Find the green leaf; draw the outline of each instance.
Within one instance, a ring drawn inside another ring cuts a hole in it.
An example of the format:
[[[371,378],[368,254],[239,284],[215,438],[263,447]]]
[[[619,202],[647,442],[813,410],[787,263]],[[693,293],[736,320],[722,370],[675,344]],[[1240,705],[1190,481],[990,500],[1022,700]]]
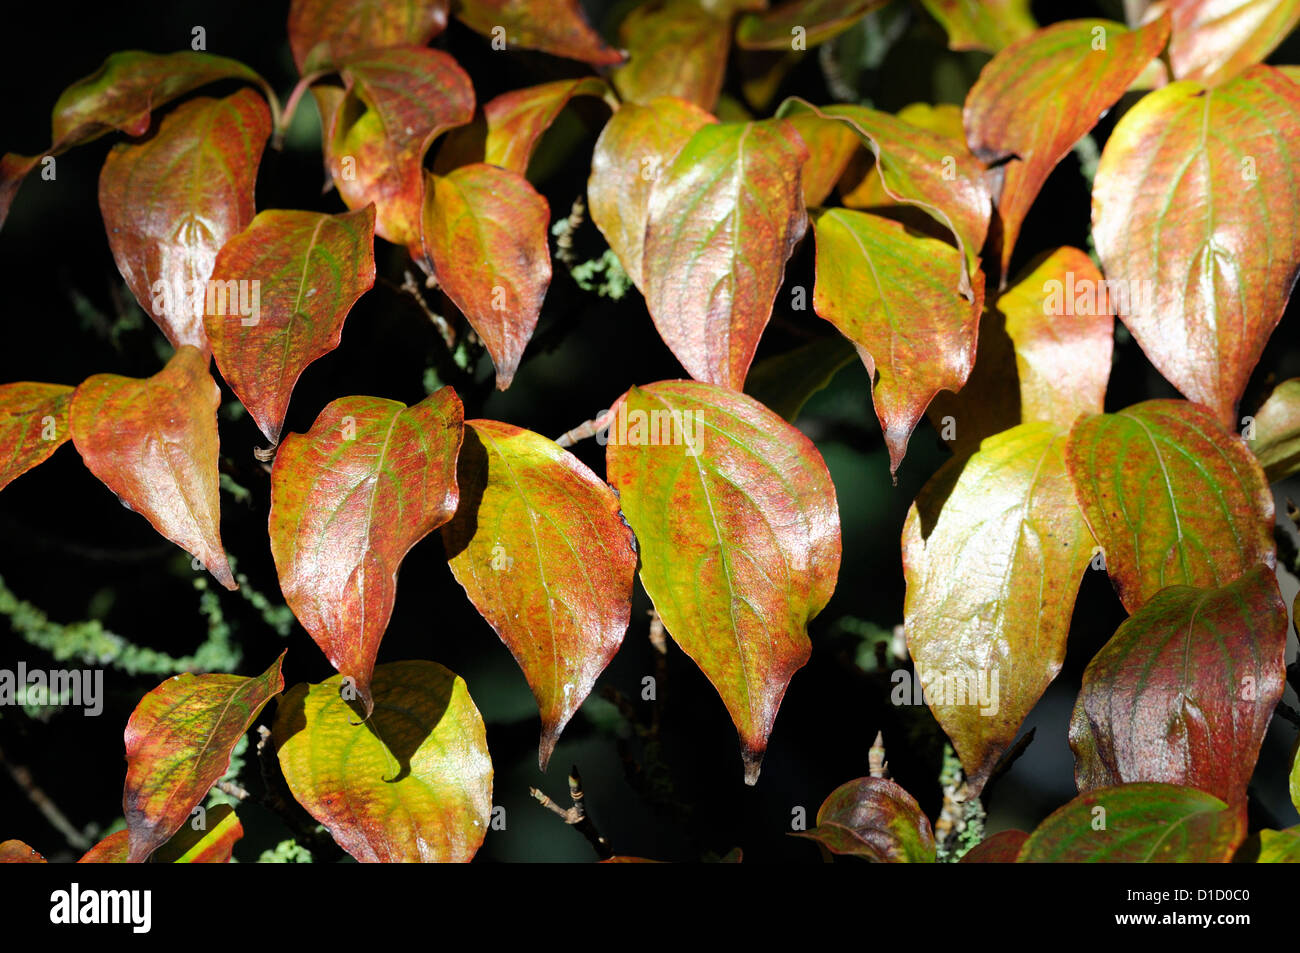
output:
[[[294,385],[309,364],[338,347],[344,321],[357,299],[373,286],[375,275],[374,248],[375,209],[373,204],[355,212],[333,215],[302,211],[269,210],[259,213],[248,227],[225,244],[216,258],[211,285],[222,292],[205,315],[206,334],[221,374],[273,445],[278,442]]]
[[[606,450],[607,474],[641,547],[641,581],[673,639],[695,661],[720,694],[740,734],[747,784],[756,783],[766,742],[790,678],[810,657],[807,622],[823,609],[834,590],[842,546],[835,490],[822,457],[810,440],[749,396],[701,382],[667,381],[630,389],[615,407]]]
[[[1293,754],[1292,765],[1289,780],[1289,788],[1291,800],[1297,811],[1300,811],[1300,740],[1298,740]]]
[[[1292,378],[1277,385],[1266,401],[1253,415],[1253,429],[1250,418],[1246,419],[1248,444],[1265,471],[1268,480],[1274,483],[1282,480],[1300,470],[1300,378]]]
[[[127,862],[141,863],[182,827],[194,808],[228,769],[232,748],[249,729],[266,703],[283,689],[282,654],[264,674],[253,678],[220,674],[177,674],[144,696],[131,715],[125,733],[127,773],[122,806],[128,827]]]
[[[408,248],[418,257],[425,184],[422,163],[432,141],[445,130],[468,123],[473,118],[475,98],[470,78],[451,56],[441,51],[418,47],[369,51],[349,60],[341,71],[348,89],[337,105],[318,98],[330,120],[324,124],[327,166],[343,201],[350,209],[360,209],[373,202],[377,206],[375,232],[379,237]]]
[[[578,0],[460,0],[453,14],[471,29],[497,42],[503,41],[507,49],[517,47],[539,50],[557,56],[581,61],[595,67],[616,65],[624,60],[623,54],[607,45],[596,31],[587,23]]]
[[[355,54],[384,48],[423,46],[446,28],[450,0],[291,0],[288,21],[289,41],[299,73],[305,75],[340,65]]]
[[[367,715],[372,705],[370,684],[377,651],[394,607],[398,566],[413,545],[452,517],[457,505],[456,460],[463,436],[463,408],[456,393],[446,386],[413,407],[383,398],[356,396],[334,400],[320,414],[307,434],[289,434],[278,449],[271,475],[270,541],[282,591],[289,607],[341,675],[350,677]]]
[[[233,808],[227,804],[221,804],[207,810],[203,816],[203,826],[195,829],[198,817],[190,818],[173,837],[156,850],[152,858],[154,862],[169,863],[230,863],[234,846],[244,835],[243,827]]]
[[[1231,79],[1252,65],[1265,59],[1292,31],[1300,20],[1300,2],[1293,0],[1239,0],[1225,4],[1219,0],[1182,0],[1170,6],[1172,28],[1169,49],[1169,59],[1175,77],[1217,85]]]
[[[1044,423],[1029,423],[986,439],[970,460],[952,459],[926,485],[909,511],[903,532],[903,565],[907,585],[904,612],[908,646],[928,704],[960,757],[972,794],[978,794],[1025,719],[1063,663],[1074,600],[1091,555],[1092,539],[1076,504],[1065,467],[1063,431]]]
[[[40,854],[21,840],[11,839],[0,842],[0,863],[46,863],[45,858]]]
[[[871,10],[885,5],[886,0],[786,0],[765,11],[747,14],[740,19],[736,32],[736,44],[743,49],[782,50],[798,50],[807,49],[830,40],[849,29]]]
[[[693,0],[668,0],[662,4],[637,7],[628,14],[619,27],[620,44],[629,54],[629,61],[611,73],[611,80],[624,101],[645,103],[662,96],[678,97],[706,110],[712,110],[717,103],[725,75],[730,38],[730,25],[727,16]]]
[[[640,290],[645,291],[642,267],[644,238],[651,190],[660,172],[702,126],[717,120],[691,103],[676,98],[662,97],[643,105],[625,102],[607,123],[595,144],[588,186],[588,199],[591,217],[617,256],[626,273]]]
[[[967,301],[952,285],[948,277],[964,267],[958,250],[943,242],[915,234],[899,222],[848,209],[827,209],[814,216],[816,243],[816,271],[813,301],[815,313],[832,323],[855,344],[873,382],[872,397],[889,452],[891,474],[896,472],[904,457],[910,436],[931,401],[940,390],[958,391],[974,366],[979,317],[983,304],[983,274],[976,272],[974,301]]]
[[[1300,824],[1282,831],[1270,830],[1262,830],[1259,835],[1261,845],[1257,863],[1300,863]]]
[[[642,270],[647,307],[662,339],[694,379],[740,389],[780,288],[786,261],[808,225],[800,183],[800,168],[808,156],[808,149],[788,122],[712,123],[701,126],[657,177],[649,196]]]
[[[74,389],[64,385],[30,382],[17,382],[0,385],[0,489],[50,457],[71,435],[67,419],[68,409]]]
[[[541,308],[552,274],[548,237],[549,205],[521,174],[483,163],[460,167],[445,176],[430,176],[423,212],[423,247],[441,288],[466,317],[486,347],[496,369],[498,390],[508,389],[539,318]]]
[[[1020,862],[1101,863],[1227,863],[1247,833],[1244,811],[1229,807],[1212,795],[1190,788],[1158,783],[1136,783],[1085,792],[1051,814],[1031,835],[1017,858]]]
[[[148,519],[158,532],[196,557],[226,589],[237,590],[221,541],[218,467],[219,443],[216,412],[220,402],[220,390],[208,372],[209,357],[197,348],[182,345],[161,372],[145,380],[100,373],[87,379],[75,390],[68,412],[72,440],[90,471],[129,508]]]
[[[963,855],[960,859],[960,863],[1008,863],[1015,862],[1029,834],[1019,830],[1004,830],[990,836]]]
[[[833,791],[819,808],[816,828],[795,835],[816,841],[835,854],[855,856],[876,863],[934,863],[936,850],[930,822],[912,796],[895,782],[884,778],[862,777],[845,783]]]
[[[1273,570],[1258,565],[1224,588],[1207,590],[1175,585],[1160,591],[1125,621],[1087,666],[1071,723],[1069,740],[1076,757],[1075,780],[1080,791],[1139,781],[1157,781],[1199,788],[1231,804],[1242,804],[1272,713],[1284,690],[1288,615]]]
[[[619,648],[629,622],[633,579],[637,561],[634,537],[619,515],[619,501],[609,487],[571,454],[544,437],[518,427],[491,420],[471,420],[459,458],[457,479],[461,497],[456,516],[441,530],[452,570],[471,600],[514,655],[537,699],[543,724],[538,763],[543,771],[561,731],[592,689],[594,682]]]
[[[1072,427],[1067,452],[1070,473],[1081,508],[1098,543],[1103,547],[1107,571],[1122,602],[1133,613],[1164,587],[1177,584],[1209,589],[1227,584],[1258,563],[1273,567],[1276,561],[1272,530],[1274,515],[1273,500],[1262,470],[1239,438],[1222,431],[1205,408],[1181,401],[1151,400],[1119,412],[1082,418]]]
[[[493,774],[483,723],[462,679],[432,661],[405,661],[378,666],[374,673],[374,709],[366,720],[358,724],[355,708],[339,696],[344,683],[338,674],[317,685],[296,684],[279,704],[272,734],[280,765],[293,796],[350,855],[363,862],[464,862],[471,859],[484,839],[490,818]]]
[[[1004,279],[1025,217],[1052,169],[1113,105],[1166,43],[1170,22],[1164,17],[1134,32],[1106,20],[1072,20],[1051,25],[1002,49],[984,68],[967,96],[964,117],[968,142],[975,155],[989,164],[1006,159],[998,208],[1003,224],[1001,262]]]
[[[271,118],[263,98],[246,88],[225,99],[199,98],[185,102],[164,117],[155,135],[140,143],[118,143],[108,154],[99,180],[99,203],[115,262],[140,304],[176,347],[187,344],[208,351],[203,322],[205,300],[213,293],[209,281],[220,248],[249,224],[254,215],[254,189],[263,148],[271,131]]]
[[[793,350],[767,358],[754,365],[746,380],[745,392],[792,424],[808,400],[827,386],[839,370],[853,362],[857,356],[852,344],[843,337],[836,335],[816,339]]]
[[[1028,36],[1038,29],[1030,8],[1030,0],[921,0],[922,4],[948,34],[948,48],[955,51],[978,50],[995,53],[1010,44]]]
[[[1118,122],[1103,151],[1093,189],[1093,233],[1105,273],[1129,291],[1118,312],[1154,366],[1188,398],[1207,405],[1225,427],[1235,427],[1235,407],[1268,339],[1285,310],[1300,263],[1300,220],[1277,209],[1300,206],[1300,182],[1293,173],[1300,151],[1300,87],[1272,68],[1260,66],[1221,86],[1209,89],[1192,82],[1175,82],[1146,96]]]

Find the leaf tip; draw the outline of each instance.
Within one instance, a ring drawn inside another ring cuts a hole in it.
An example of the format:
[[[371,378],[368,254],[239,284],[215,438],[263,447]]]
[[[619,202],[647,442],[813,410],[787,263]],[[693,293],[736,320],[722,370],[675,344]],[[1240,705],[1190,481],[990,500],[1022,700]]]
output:
[[[759,778],[765,751],[761,749],[754,749],[746,746],[742,753],[744,765],[744,776],[745,784],[752,787],[756,785]]]

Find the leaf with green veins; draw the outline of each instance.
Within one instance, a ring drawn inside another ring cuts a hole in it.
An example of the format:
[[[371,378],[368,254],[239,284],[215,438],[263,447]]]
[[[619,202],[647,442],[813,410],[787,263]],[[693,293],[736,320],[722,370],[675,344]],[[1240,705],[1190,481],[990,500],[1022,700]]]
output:
[[[790,678],[810,657],[807,623],[829,602],[839,572],[841,544],[836,492],[820,453],[806,437],[750,397],[715,385],[689,381],[665,381],[629,390],[614,407],[606,452],[607,474],[641,548],[640,579],[672,638],[697,664],[719,692],[740,734],[747,784],[756,783],[767,740]]]
[[[519,173],[482,163],[457,168],[445,176],[429,176],[423,213],[423,248],[441,288],[468,320],[485,345],[496,369],[498,390],[508,389],[539,319],[541,307],[553,273],[547,231],[550,214],[548,202]]]
[[[960,859],[960,863],[1010,863],[1015,861],[1029,834],[1019,830],[1004,830],[990,836],[963,855]]]
[[[976,271],[974,302],[957,293],[948,276],[964,268],[958,250],[943,242],[914,234],[896,221],[848,209],[826,209],[815,215],[816,254],[813,305],[816,313],[836,326],[855,345],[873,381],[872,398],[890,456],[890,472],[895,474],[904,457],[910,435],[939,390],[959,391],[974,366],[979,317],[983,304],[983,273]]]
[[[764,359],[753,366],[746,380],[745,392],[792,424],[808,400],[826,387],[841,369],[854,361],[857,355],[851,342],[839,335],[816,339],[791,351]]]
[[[1023,221],[1051,171],[1117,100],[1164,46],[1169,32],[1168,18],[1162,18],[1132,32],[1119,23],[1103,20],[1069,20],[1039,30],[1001,50],[984,68],[967,96],[963,117],[969,145],[974,154],[989,164],[1005,160],[998,210],[1002,220],[1001,269],[1005,279]]]
[[[620,646],[630,618],[630,603],[637,560],[634,537],[620,516],[619,501],[611,489],[574,456],[539,434],[495,420],[470,420],[459,457],[457,479],[462,499],[454,518],[441,529],[452,571],[472,602],[515,656],[537,700],[543,724],[538,761],[543,772],[559,735]]]
[[[146,517],[158,532],[197,558],[226,589],[237,590],[221,541],[218,467],[219,445],[216,412],[220,402],[220,390],[208,372],[209,357],[195,347],[181,346],[161,372],[144,380],[103,373],[86,379],[74,392],[68,412],[72,440],[88,469],[134,511]]]
[[[1288,616],[1273,570],[1258,565],[1225,587],[1208,590],[1174,585],[1160,591],[1127,619],[1087,666],[1071,722],[1070,743],[1076,757],[1075,778],[1080,791],[1139,781],[1156,781],[1199,788],[1231,804],[1242,804],[1271,716],[1285,688],[1285,656]]]
[[[176,347],[187,344],[208,351],[203,322],[205,303],[213,295],[209,280],[220,248],[247,226],[254,216],[254,190],[262,152],[271,130],[271,116],[261,95],[245,88],[227,99],[198,98],[183,103],[165,117],[154,135],[140,143],[118,143],[107,155],[99,180],[99,204],[116,265],[142,307]]]
[[[48,459],[71,436],[67,412],[75,388],[63,385],[31,382],[17,382],[0,385],[0,490],[19,476]]]
[[[649,192],[642,269],[647,307],[662,339],[694,379],[740,389],[781,285],[786,262],[808,226],[800,182],[800,170],[809,152],[789,123],[768,121],[761,123],[712,123],[701,126],[664,168]]]
[[[126,863],[129,850],[129,830],[124,829],[108,835],[91,847],[76,863]]]
[[[970,460],[952,459],[926,484],[909,511],[903,531],[903,562],[906,585],[904,616],[908,647],[931,710],[952,742],[966,772],[971,793],[978,794],[1003,753],[1010,747],[1023,721],[1062,667],[1075,596],[1091,556],[1092,538],[1075,501],[1064,461],[1065,432],[1044,423],[1029,423],[986,439]]]
[[[668,0],[663,4],[637,7],[625,17],[619,27],[621,45],[629,54],[629,61],[612,72],[611,80],[624,101],[645,103],[661,96],[679,97],[705,110],[712,110],[717,103],[725,75],[730,42],[728,14],[715,11],[692,0]]]
[[[343,201],[351,210],[376,204],[375,234],[384,239],[410,249],[414,257],[419,255],[421,216],[425,188],[424,157],[433,140],[445,130],[468,123],[473,117],[475,97],[471,79],[450,55],[438,50],[416,47],[378,50],[363,53],[349,60],[341,70],[348,90],[337,102],[324,99],[326,165]]]
[[[1275,483],[1300,470],[1300,378],[1292,378],[1277,385],[1264,403],[1247,422],[1246,438],[1249,446],[1264,469],[1269,481]]]
[[[922,4],[948,34],[948,48],[955,51],[978,50],[995,53],[1013,42],[1023,39],[1038,29],[1030,8],[1030,0],[921,0]]]
[[[353,680],[356,693],[368,715],[372,704],[370,685],[376,654],[395,604],[397,570],[410,547],[451,518],[457,507],[456,460],[463,436],[463,408],[455,391],[447,386],[414,406],[368,396],[345,397],[329,403],[306,434],[288,434],[277,453],[271,475],[270,543],[284,599],[337,671]]]
[[[538,142],[574,97],[599,97],[615,112],[620,104],[604,80],[590,76],[545,83],[501,94],[484,105],[481,117],[471,124],[452,131],[441,145],[434,162],[434,174],[444,175],[463,165],[484,162],[525,175]]]
[[[476,32],[494,39],[500,37],[508,47],[539,50],[557,56],[582,61],[594,67],[611,66],[622,62],[625,58],[621,52],[608,46],[596,31],[586,21],[579,0],[460,0],[454,13],[457,19]]]
[[[21,840],[12,839],[0,842],[0,863],[47,863],[43,856]]]
[[[317,685],[294,685],[278,706],[272,735],[281,768],[294,798],[327,829],[342,848],[361,862],[468,862],[485,838],[491,814],[493,773],[483,721],[462,679],[430,661],[405,661],[378,666],[374,673],[374,707],[366,721],[358,723],[357,710],[339,696],[344,682],[338,674]]]
[[[1256,863],[1300,863],[1300,824],[1281,831],[1265,829],[1259,832],[1260,848]]]
[[[1093,233],[1106,277],[1134,290],[1118,313],[1154,366],[1188,398],[1207,405],[1225,428],[1237,426],[1235,408],[1270,336],[1285,311],[1300,265],[1300,220],[1276,210],[1300,205],[1300,180],[1293,171],[1300,158],[1300,87],[1273,68],[1259,65],[1224,85],[1208,89],[1194,82],[1175,82],[1142,98],[1116,125],[1101,156],[1093,187]]]
[[[869,154],[858,154],[849,164],[839,182],[842,202],[845,207],[866,210],[879,207],[896,206],[900,204],[884,188],[874,158]],[[950,149],[955,148],[964,156],[971,155],[966,145],[961,106],[950,103],[930,104],[917,102],[911,104],[896,112],[897,119],[914,126],[918,126],[948,140]]]
[[[785,118],[804,113],[846,126],[856,134],[874,157],[884,193],[896,202],[917,207],[952,233],[966,267],[954,269],[952,284],[964,295],[972,298],[971,275],[978,271],[979,254],[988,234],[992,203],[983,166],[970,152],[945,135],[911,123],[899,117],[862,106],[840,105],[817,107],[794,96],[783,103],[777,114]]]
[[[1176,79],[1187,79],[1217,85],[1229,80],[1254,64],[1262,61],[1290,34],[1300,20],[1300,2],[1293,0],[1181,0],[1168,5],[1172,24],[1168,58]]]
[[[195,819],[183,824],[179,831],[153,854],[152,861],[162,863],[230,863],[234,846],[244,835],[243,827],[232,806],[223,803],[205,811],[203,829],[194,829]]]
[[[1051,814],[1031,835],[1019,853],[1018,862],[1127,863],[1167,862],[1228,863],[1247,833],[1245,811],[1229,807],[1213,796],[1195,789],[1159,783],[1135,783],[1085,792]]]
[[[842,123],[828,122],[809,112],[794,112],[786,118],[809,148],[810,156],[800,173],[805,205],[811,208],[822,204],[843,175],[850,162],[863,147],[857,135]]]
[[[1072,427],[1066,456],[1079,504],[1098,543],[1104,548],[1107,571],[1124,606],[1133,613],[1166,585],[1186,585],[1204,588],[1224,586],[1258,563],[1277,565],[1272,530],[1274,515],[1273,499],[1262,470],[1240,439],[1221,430],[1207,410],[1195,404],[1172,400],[1151,400],[1116,413],[1081,418]]]
[[[736,43],[741,49],[758,50],[778,50],[807,49],[832,39],[852,27],[871,10],[885,5],[886,0],[786,0],[767,10],[747,14],[740,19],[736,31]]]
[[[933,863],[935,859],[935,844],[930,823],[913,797],[894,781],[875,777],[863,777],[845,783],[833,791],[819,808],[816,828],[794,834],[820,843],[833,853],[858,857],[876,863]]]
[[[274,103],[274,93],[259,75],[238,61],[205,53],[186,50],[162,55],[132,50],[110,54],[96,72],[69,86],[60,96],[53,109],[51,147],[36,157],[7,153],[0,161],[0,227],[25,176],[46,156],[52,156],[116,130],[138,138],[148,131],[153,110],[199,87],[222,80],[233,79],[257,84]]]
[[[446,28],[450,0],[302,0],[292,0],[288,17],[288,37],[298,71],[304,75],[338,66],[356,54],[385,48],[423,46]]]
[[[645,229],[652,186],[660,173],[701,126],[717,121],[711,115],[684,100],[662,96],[645,104],[624,103],[602,130],[594,148],[588,187],[588,199],[592,221],[600,230],[634,284],[644,292],[642,268]]]
[[[277,444],[294,387],[307,365],[338,347],[344,321],[356,301],[373,286],[375,275],[374,247],[375,207],[371,205],[355,212],[332,215],[303,211],[265,210],[221,249],[212,273],[213,286],[226,289],[225,307],[214,296],[214,307],[205,314],[206,334],[221,374],[272,445]],[[256,312],[245,316],[242,302],[244,283],[259,290],[250,301]]]
[[[212,787],[227,771],[232,748],[249,729],[266,703],[283,689],[282,654],[264,674],[252,678],[221,674],[175,675],[144,696],[131,715],[125,733],[127,773],[123,796],[123,808],[128,827],[127,862],[141,863],[175,834]]]

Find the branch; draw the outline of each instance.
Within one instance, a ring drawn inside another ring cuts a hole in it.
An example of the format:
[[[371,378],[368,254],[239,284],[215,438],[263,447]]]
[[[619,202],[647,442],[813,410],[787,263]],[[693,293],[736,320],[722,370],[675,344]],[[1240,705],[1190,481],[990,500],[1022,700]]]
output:
[[[595,419],[589,420],[579,425],[556,438],[555,442],[562,447],[569,447],[585,439],[592,437],[611,424],[614,411],[611,409]]]
[[[70,846],[83,853],[93,846],[92,841],[82,832],[77,830],[43,790],[36,784],[29,770],[24,766],[7,761],[0,751],[0,763],[4,763],[8,773],[30,801],[54,828],[59,831]]]
[[[580,776],[576,764],[571,770],[568,780],[572,805],[567,809],[562,809],[550,798],[538,789],[530,786],[530,794],[544,807],[556,814],[566,823],[582,833],[602,860],[612,857],[614,853],[607,839],[598,831],[585,810],[584,795]]]

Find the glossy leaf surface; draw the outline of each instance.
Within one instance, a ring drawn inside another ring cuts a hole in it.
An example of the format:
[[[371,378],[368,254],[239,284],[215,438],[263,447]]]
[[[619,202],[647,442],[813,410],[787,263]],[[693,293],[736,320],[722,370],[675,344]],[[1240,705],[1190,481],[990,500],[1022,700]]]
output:
[[[339,65],[355,54],[382,48],[424,45],[446,27],[451,0],[294,0],[290,5],[288,24],[289,41],[298,70],[304,75]]]
[[[679,97],[705,110],[713,110],[725,76],[730,37],[729,20],[694,0],[669,0],[660,6],[649,5],[636,8],[622,21],[619,30],[621,44],[629,52],[629,60],[612,74],[612,82],[624,101],[643,103],[661,96]]]
[[[499,38],[509,48],[519,47],[538,50],[558,56],[581,61],[596,67],[615,65],[623,61],[623,56],[619,51],[609,47],[585,19],[579,0],[460,0],[453,14],[473,30],[495,40]]]
[[[1153,13],[1165,8],[1169,10],[1172,26],[1169,48],[1169,58],[1175,78],[1195,80],[1213,85],[1230,79],[1267,57],[1294,29],[1300,18],[1300,3],[1295,0],[1176,0],[1175,3],[1155,3]]]
[[[1255,412],[1253,433],[1247,431],[1248,444],[1264,469],[1269,482],[1276,482],[1300,470],[1300,378],[1292,378],[1277,385],[1263,405]]]
[[[798,835],[819,842],[834,854],[844,854],[879,863],[932,863],[935,858],[935,845],[930,822],[912,796],[895,782],[884,778],[864,777],[846,783],[835,790],[819,808],[816,827]]]
[[[1029,0],[922,0],[923,5],[947,32],[950,50],[980,50],[995,53],[1004,47],[1033,33],[1038,28],[1031,13]]]
[[[67,415],[74,388],[64,385],[30,382],[18,382],[0,385],[0,489],[48,458],[71,436]]]

